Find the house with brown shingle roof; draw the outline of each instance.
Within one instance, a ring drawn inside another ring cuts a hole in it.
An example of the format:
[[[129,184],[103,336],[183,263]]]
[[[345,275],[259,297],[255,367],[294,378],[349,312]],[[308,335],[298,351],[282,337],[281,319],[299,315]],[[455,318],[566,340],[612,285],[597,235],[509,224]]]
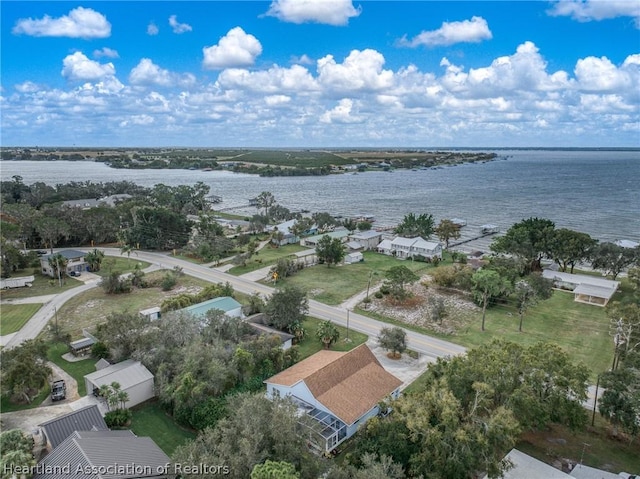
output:
[[[311,418],[311,433],[309,437],[310,445],[319,449],[323,452],[330,452],[356,432],[359,426],[379,412],[379,403],[389,397],[397,399],[402,382],[384,369],[367,345],[363,344],[348,352],[323,350],[266,380],[267,390],[267,397],[290,397],[298,406],[301,411]]]

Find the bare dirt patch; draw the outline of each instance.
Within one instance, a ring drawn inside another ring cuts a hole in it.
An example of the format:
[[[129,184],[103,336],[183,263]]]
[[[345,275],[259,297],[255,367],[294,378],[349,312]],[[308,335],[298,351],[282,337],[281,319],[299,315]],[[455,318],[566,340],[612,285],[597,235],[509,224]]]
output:
[[[453,334],[469,325],[481,310],[469,299],[457,293],[440,290],[434,286],[425,287],[423,283],[428,284],[431,278],[427,275],[422,277],[419,281],[406,288],[411,294],[409,298],[399,301],[387,295],[380,299],[370,296],[372,300],[367,309],[381,315],[404,323],[422,327],[443,334]],[[364,304],[359,304],[362,309]]]

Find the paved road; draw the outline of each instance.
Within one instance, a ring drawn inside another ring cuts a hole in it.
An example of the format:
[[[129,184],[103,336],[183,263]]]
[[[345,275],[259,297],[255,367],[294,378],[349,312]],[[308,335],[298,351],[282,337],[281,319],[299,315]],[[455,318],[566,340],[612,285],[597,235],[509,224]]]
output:
[[[181,268],[185,274],[207,281],[220,283],[229,282],[237,291],[247,294],[259,293],[266,298],[273,292],[274,288],[257,283],[245,278],[235,276],[201,265],[197,265],[171,256],[166,254],[137,251],[135,257],[159,267],[170,269],[177,266]],[[376,320],[351,312],[344,308],[331,306],[313,300],[309,300],[309,314],[320,319],[330,320],[337,324],[368,335],[374,339],[386,324]],[[52,299],[17,333],[7,341],[5,347],[9,348],[18,345],[24,340],[36,337],[53,317],[56,309],[61,307],[68,299],[97,285],[97,280],[64,292]],[[422,334],[407,330],[409,347],[415,351],[433,358],[460,354],[464,354],[466,348]],[[105,254],[111,256],[121,256],[120,250],[116,248],[103,248]]]

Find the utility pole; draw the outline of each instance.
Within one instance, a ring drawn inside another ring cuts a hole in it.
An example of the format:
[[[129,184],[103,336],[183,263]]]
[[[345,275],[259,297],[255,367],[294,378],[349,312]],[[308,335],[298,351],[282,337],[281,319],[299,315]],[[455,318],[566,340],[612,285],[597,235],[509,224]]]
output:
[[[346,335],[345,342],[349,342],[351,341],[349,337],[349,309],[347,309],[347,314],[346,331]]]
[[[595,420],[596,408],[598,397],[598,393],[600,377],[600,374],[598,374],[597,379],[593,408],[591,425],[593,428]]]

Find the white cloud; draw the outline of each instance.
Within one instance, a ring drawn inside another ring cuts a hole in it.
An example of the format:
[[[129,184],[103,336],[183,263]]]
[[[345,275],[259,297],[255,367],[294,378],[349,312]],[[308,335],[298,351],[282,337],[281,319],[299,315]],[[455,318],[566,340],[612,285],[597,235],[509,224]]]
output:
[[[16,90],[21,93],[32,93],[37,92],[41,90],[40,86],[30,81],[27,81],[22,83],[15,86]]]
[[[165,69],[160,68],[158,65],[154,64],[152,60],[144,57],[131,71],[129,75],[129,80],[132,85],[154,85],[167,87],[177,85],[187,86],[195,83],[195,77],[191,74],[180,75]]]
[[[406,36],[399,40],[399,44],[403,46],[414,47],[422,45],[430,46],[449,45],[460,43],[476,43],[493,38],[492,34],[485,19],[474,15],[471,20],[467,20],[454,22],[443,22],[439,29],[431,31],[423,31],[412,39],[408,40]]]
[[[179,23],[177,20],[177,15],[171,15],[168,21],[170,26],[171,26],[174,33],[179,34],[192,31],[192,27],[188,24],[184,23]]]
[[[147,30],[146,31],[148,35],[153,36],[157,35],[159,33],[159,29],[156,24],[152,22],[147,26]]]
[[[469,97],[496,97],[508,92],[524,94],[535,91],[551,91],[568,87],[570,83],[566,72],[560,71],[549,75],[546,71],[547,63],[539,53],[538,48],[531,42],[527,41],[517,47],[516,53],[510,56],[499,57],[492,62],[490,66],[472,69],[465,73],[463,68],[453,65],[445,58],[441,61],[441,65],[446,67],[446,73],[441,82],[449,91]]]
[[[581,89],[587,91],[607,92],[620,91],[630,88],[634,88],[630,74],[624,69],[618,69],[607,57],[588,57],[577,61],[575,69],[575,75]],[[629,62],[625,61],[624,66],[633,69],[638,70],[638,63],[634,63],[634,58],[628,57]],[[635,87],[637,90],[637,83]]]
[[[636,27],[640,29],[640,3],[636,0],[561,0],[553,2],[552,7],[546,12],[552,16],[569,16],[574,19],[581,22],[597,21],[621,17],[632,17],[635,21]]]
[[[304,54],[300,56],[295,56],[291,57],[290,63],[294,64],[307,65],[312,65],[315,63],[308,55]]]
[[[104,57],[111,58],[119,58],[119,55],[117,51],[107,47],[103,47],[102,49],[98,50],[94,50],[93,55],[96,58],[100,58]]]
[[[253,35],[245,33],[241,27],[235,27],[228,32],[225,36],[221,38],[217,45],[203,48],[203,68],[208,69],[217,69],[250,66],[254,64],[256,57],[262,53],[262,45]]]
[[[111,32],[111,25],[104,15],[90,8],[77,7],[69,12],[69,14],[58,18],[53,18],[47,15],[40,19],[19,19],[12,31],[15,34],[22,34],[39,37],[60,37],[83,38],[87,39],[92,38],[105,38],[110,36]]]
[[[359,123],[364,120],[360,117],[352,114],[354,105],[353,99],[345,98],[347,99],[341,99],[338,104],[332,109],[322,114],[319,120],[323,123],[341,123],[345,124],[352,123]]]
[[[89,59],[81,52],[76,52],[64,58],[63,63],[63,68],[61,72],[64,77],[71,80],[98,80],[108,76],[115,76],[115,66],[111,63],[103,64]]]
[[[393,72],[382,68],[385,62],[383,55],[373,49],[366,49],[362,51],[352,50],[342,64],[337,64],[332,55],[328,55],[318,60],[317,65],[319,83],[331,90],[342,92],[346,91],[363,90],[373,91],[389,87],[393,81]]]
[[[271,4],[269,9],[266,15],[275,17],[282,21],[291,23],[300,24],[309,22],[339,26],[347,25],[350,18],[358,16],[361,12],[361,8],[355,9],[351,0],[274,0]]]
[[[267,70],[257,71],[253,72],[245,69],[227,69],[221,72],[216,83],[220,87],[224,89],[241,90],[246,90],[254,92],[271,93],[284,92],[282,93],[299,92],[306,92],[318,90],[318,84],[306,68],[299,65],[294,65],[289,68],[285,68],[274,66]]]
[[[287,104],[291,103],[291,97],[286,95],[273,95],[265,97],[265,103],[270,107],[276,107]]]

